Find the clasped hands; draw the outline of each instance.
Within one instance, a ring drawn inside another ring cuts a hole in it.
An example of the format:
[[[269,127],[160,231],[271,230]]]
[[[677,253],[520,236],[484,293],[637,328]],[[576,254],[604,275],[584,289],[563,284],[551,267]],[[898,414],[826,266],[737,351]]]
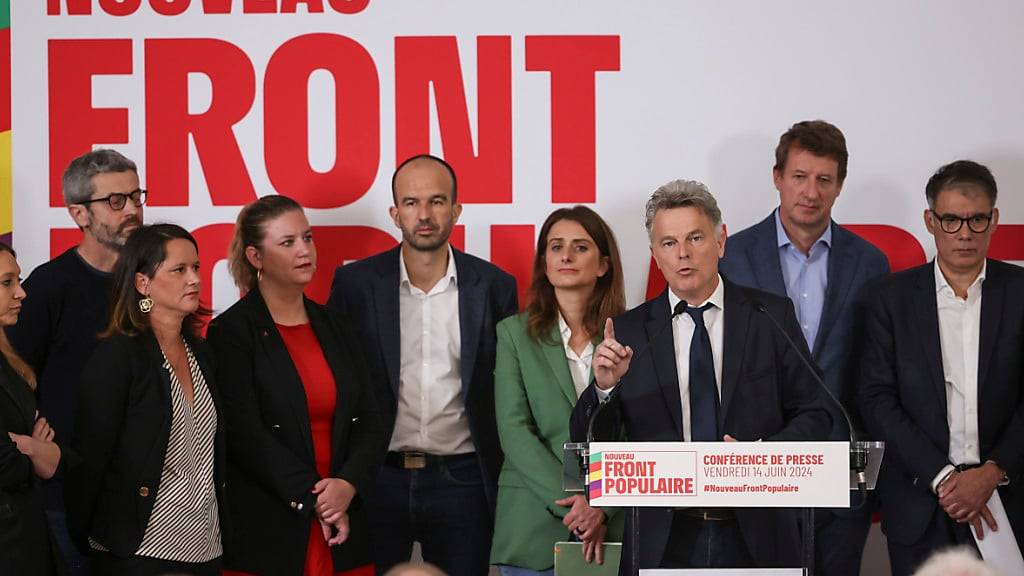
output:
[[[564,525],[583,542],[583,550],[585,561],[589,563],[593,561],[599,564],[603,564],[603,552],[602,545],[607,532],[604,513],[600,508],[591,507],[583,495],[574,495],[554,501],[557,505],[571,508],[562,521]]]
[[[998,525],[986,504],[997,487],[1003,475],[1003,471],[993,462],[988,462],[979,467],[962,471],[954,471],[936,488],[940,504],[948,515],[959,523],[969,523],[980,541],[984,538],[984,526],[987,525],[993,531],[998,531]]]
[[[339,478],[323,478],[314,485],[312,493],[317,495],[315,510],[322,529],[323,535],[329,546],[343,544],[348,538],[350,531],[349,517],[347,511],[356,493],[355,487],[347,481]],[[332,537],[332,527],[336,532]]]
[[[38,410],[35,414],[36,418],[31,435],[25,435],[8,432],[9,436],[16,446],[19,452],[31,459],[33,471],[39,478],[48,479],[55,474],[60,458],[60,449],[53,441],[55,433],[44,417],[39,417]]]

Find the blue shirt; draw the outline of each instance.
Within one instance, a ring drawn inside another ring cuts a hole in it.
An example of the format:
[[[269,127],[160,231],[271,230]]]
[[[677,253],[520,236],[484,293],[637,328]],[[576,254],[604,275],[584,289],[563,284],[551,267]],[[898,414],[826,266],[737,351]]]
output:
[[[811,247],[809,255],[806,255],[793,245],[786,233],[781,221],[778,208],[774,213],[780,262],[787,295],[794,303],[796,315],[809,348],[813,351],[823,309],[827,289],[828,263],[832,238],[831,224],[822,235]]]

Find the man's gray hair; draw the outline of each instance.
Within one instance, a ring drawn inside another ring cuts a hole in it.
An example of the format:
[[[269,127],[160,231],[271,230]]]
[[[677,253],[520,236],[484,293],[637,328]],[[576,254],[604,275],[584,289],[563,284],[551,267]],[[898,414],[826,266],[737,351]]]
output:
[[[90,199],[94,191],[92,184],[92,178],[97,175],[106,173],[133,172],[137,174],[137,168],[134,162],[115,150],[109,149],[97,149],[84,154],[72,160],[63,175],[62,188],[65,205],[77,204]]]
[[[958,547],[939,551],[931,556],[913,575],[918,576],[997,576],[997,572],[988,564],[981,560],[973,550],[967,547]]]
[[[706,185],[698,181],[677,179],[658,188],[651,196],[646,205],[645,226],[650,237],[655,217],[659,211],[683,207],[695,207],[702,211],[712,222],[716,236],[720,235],[722,220],[721,213],[716,200],[709,191]]]

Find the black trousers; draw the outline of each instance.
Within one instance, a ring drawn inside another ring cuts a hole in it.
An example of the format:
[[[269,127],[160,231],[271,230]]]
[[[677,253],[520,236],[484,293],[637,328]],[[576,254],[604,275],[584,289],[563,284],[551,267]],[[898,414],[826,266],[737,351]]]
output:
[[[179,562],[134,555],[127,558],[119,558],[108,553],[94,557],[90,563],[93,576],[220,576],[222,567],[221,558],[202,563]]]

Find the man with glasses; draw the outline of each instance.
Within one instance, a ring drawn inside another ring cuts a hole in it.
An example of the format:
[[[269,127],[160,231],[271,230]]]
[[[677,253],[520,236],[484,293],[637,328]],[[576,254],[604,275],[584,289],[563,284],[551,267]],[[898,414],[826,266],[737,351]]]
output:
[[[939,168],[926,185],[925,225],[934,238],[937,253],[934,262],[896,274],[880,282],[871,292],[866,321],[867,338],[861,360],[861,403],[864,420],[873,438],[886,442],[886,452],[878,484],[893,576],[910,575],[934,550],[955,544],[973,544],[972,530],[979,539],[1012,528],[1019,546],[1024,532],[1024,491],[1019,488],[1024,470],[1024,298],[1024,268],[985,258],[998,218],[996,181],[987,167],[964,159]],[[1010,527],[994,519],[993,506],[997,497],[1007,512]]]
[[[78,374],[95,347],[98,334],[106,328],[110,315],[111,272],[129,235],[142,224],[145,191],[141,189],[135,163],[114,150],[98,149],[73,159],[63,175],[63,194],[66,207],[83,234],[81,243],[35,269],[22,285],[29,296],[23,302],[19,323],[8,328],[8,336],[15,349],[33,367],[38,379],[39,410],[55,430],[57,440],[67,446],[73,433]],[[56,541],[73,574],[86,574],[83,558],[76,551],[67,534],[60,483],[50,483],[45,492],[47,512]]]

